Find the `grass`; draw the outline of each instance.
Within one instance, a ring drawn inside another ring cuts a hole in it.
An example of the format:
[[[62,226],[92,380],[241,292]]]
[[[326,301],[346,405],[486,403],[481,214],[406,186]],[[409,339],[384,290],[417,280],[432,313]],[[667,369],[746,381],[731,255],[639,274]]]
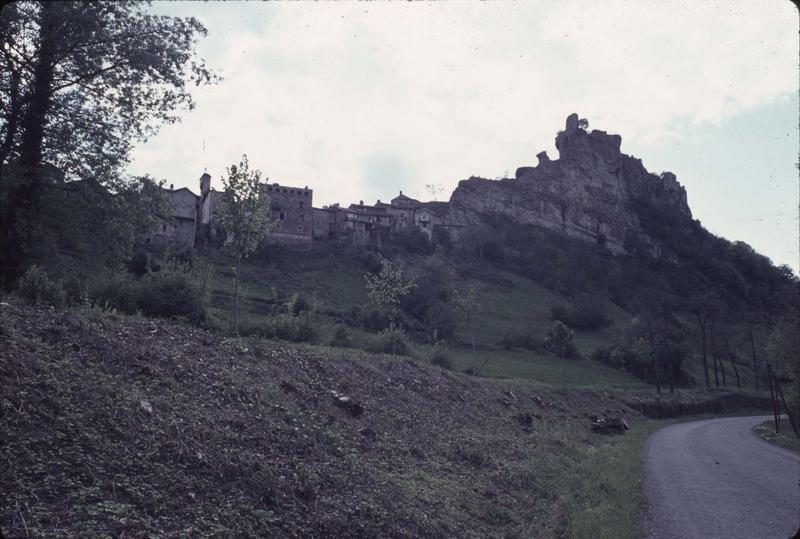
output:
[[[539,355],[529,351],[477,350],[474,355],[469,350],[459,349],[453,355],[455,369],[463,371],[470,369],[476,371],[486,361],[486,365],[481,372],[481,376],[496,378],[515,378],[531,380],[554,385],[577,386],[596,386],[630,388],[635,387],[648,387],[642,381],[623,371],[615,369],[591,360],[575,360]]]
[[[505,335],[529,333],[542,337],[551,323],[550,310],[554,305],[567,302],[564,297],[514,273],[488,268],[481,275],[461,274],[455,285],[459,289],[476,288],[482,311],[471,329],[461,321],[457,323],[451,350],[457,370],[475,369],[488,358],[488,363],[482,374],[497,378],[519,378],[560,385],[630,387],[643,385],[638,380],[626,373],[612,369],[596,362],[562,360],[554,357],[518,351],[493,350]],[[364,307],[369,303],[363,281],[366,269],[353,252],[341,250],[334,253],[323,248],[310,248],[302,251],[281,249],[268,258],[257,258],[247,261],[242,269],[241,289],[242,307],[240,318],[243,325],[257,326],[270,312],[270,306],[276,296],[287,298],[298,292],[318,305],[319,343],[329,343],[336,325],[341,323],[353,307]],[[226,328],[230,316],[233,288],[233,273],[227,258],[220,254],[212,254],[209,259],[215,267],[210,313],[217,326]],[[587,358],[596,347],[609,345],[619,334],[629,318],[629,314],[607,301],[607,309],[615,324],[608,329],[576,332],[576,345]],[[371,337],[359,328],[348,328],[356,346]],[[474,337],[482,348],[474,357],[467,345]],[[417,345],[418,355],[425,358],[427,350],[425,345]]]
[[[795,436],[788,418],[782,417],[779,421],[780,433],[776,433],[775,428],[774,420],[769,420],[759,425],[754,428],[755,433],[764,440],[789,450],[800,453],[800,438]]]

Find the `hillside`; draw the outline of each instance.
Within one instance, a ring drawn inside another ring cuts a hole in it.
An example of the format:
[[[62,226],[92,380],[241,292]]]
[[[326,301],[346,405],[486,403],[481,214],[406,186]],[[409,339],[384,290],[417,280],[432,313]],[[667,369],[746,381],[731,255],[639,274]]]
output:
[[[93,309],[62,311],[24,306],[15,298],[7,298],[0,315],[3,448],[0,480],[4,497],[0,525],[7,536],[197,536],[201,535],[300,536],[551,536],[569,534],[588,517],[620,536],[637,535],[641,504],[636,453],[649,424],[622,400],[646,410],[652,394],[559,388],[523,381],[493,381],[451,373],[411,360],[320,348],[287,347],[263,340],[232,340],[186,325],[166,321],[120,316]],[[634,424],[633,435],[608,438],[589,431],[590,415],[623,414]],[[621,454],[631,455],[607,474],[597,472]],[[718,410],[721,403],[701,402],[684,411]],[[742,394],[731,402],[754,402]],[[696,397],[677,396],[675,402],[688,402]],[[627,516],[616,512],[624,502]]]

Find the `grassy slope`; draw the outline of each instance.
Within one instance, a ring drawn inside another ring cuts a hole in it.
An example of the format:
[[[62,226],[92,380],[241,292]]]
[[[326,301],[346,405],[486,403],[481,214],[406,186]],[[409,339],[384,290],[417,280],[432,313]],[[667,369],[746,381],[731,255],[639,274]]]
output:
[[[521,378],[559,385],[607,387],[647,387],[642,381],[626,373],[593,361],[564,361],[557,358],[526,351],[505,351],[497,345],[504,335],[528,332],[542,337],[551,323],[550,310],[553,305],[567,303],[561,295],[517,274],[484,266],[479,275],[456,268],[458,276],[454,286],[464,290],[471,286],[476,287],[482,310],[474,326],[475,339],[481,349],[474,357],[469,349],[470,329],[460,320],[455,331],[456,347],[452,350],[456,368],[462,370],[481,365],[486,359],[490,360],[483,372],[486,376],[502,378]],[[255,323],[264,315],[265,301],[272,297],[274,287],[286,298],[298,292],[316,300],[322,312],[332,316],[322,316],[322,341],[327,342],[332,335],[337,316],[345,316],[353,306],[363,307],[369,303],[363,282],[366,269],[351,251],[331,249],[324,246],[301,251],[281,250],[269,260],[258,259],[247,262],[242,271],[243,321]],[[575,342],[586,358],[598,347],[608,346],[619,338],[632,315],[608,300],[605,308],[615,324],[599,330],[576,331]],[[212,313],[220,324],[230,318],[233,275],[229,264],[223,256],[215,255],[211,259],[215,269],[213,288]],[[686,371],[700,386],[704,378],[700,356],[695,352],[685,364]],[[739,367],[743,388],[753,387],[753,378],[746,352]],[[725,362],[728,387],[736,386],[730,365]],[[694,320],[686,319],[690,327]],[[713,385],[713,370],[710,366]]]
[[[458,323],[455,334],[457,345],[452,351],[457,369],[464,370],[478,366],[489,359],[483,374],[490,377],[531,379],[551,384],[579,386],[628,387],[644,387],[641,381],[627,374],[590,360],[582,361],[563,360],[526,351],[504,351],[496,344],[504,335],[529,332],[542,336],[551,322],[550,309],[553,305],[566,302],[561,296],[513,273],[489,269],[481,277],[460,275],[454,286],[465,290],[472,285],[476,287],[482,310],[475,324],[475,339],[481,349],[473,356],[467,344],[470,340],[470,330],[463,322]],[[264,313],[264,302],[273,296],[273,287],[285,296],[302,293],[318,302],[322,312],[344,316],[355,306],[364,307],[368,302],[364,284],[365,267],[346,251],[334,255],[322,248],[299,252],[282,251],[270,261],[255,260],[246,264],[242,273],[243,320],[255,324]],[[212,257],[215,268],[213,287],[212,314],[220,321],[228,319],[232,292],[232,272],[223,257]],[[587,357],[596,347],[610,344],[630,318],[627,312],[608,302],[608,310],[616,324],[610,328],[594,331],[576,332],[576,344]],[[323,341],[332,334],[332,325],[337,322],[331,316],[323,316]]]

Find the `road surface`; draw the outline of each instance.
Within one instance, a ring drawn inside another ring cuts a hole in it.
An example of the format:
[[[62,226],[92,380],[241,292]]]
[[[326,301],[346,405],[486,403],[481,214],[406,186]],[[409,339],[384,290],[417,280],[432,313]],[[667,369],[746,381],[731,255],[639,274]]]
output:
[[[650,506],[647,522],[648,537],[652,539],[733,538],[789,538],[800,528],[800,456],[761,440],[752,431],[753,427],[772,416],[713,419],[673,425],[659,430],[648,439],[645,451],[645,490]]]

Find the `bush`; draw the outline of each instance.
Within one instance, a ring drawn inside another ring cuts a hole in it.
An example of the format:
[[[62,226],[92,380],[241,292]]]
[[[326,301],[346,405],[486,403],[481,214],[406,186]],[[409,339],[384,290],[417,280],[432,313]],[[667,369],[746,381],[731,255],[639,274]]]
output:
[[[141,313],[147,316],[160,317],[184,317],[195,322],[205,321],[207,317],[208,289],[207,282],[209,275],[198,270],[193,272],[188,266],[172,263],[158,272],[145,274],[140,280],[120,273],[109,274],[96,280],[89,293],[92,303],[104,308],[113,308],[127,314]]]
[[[337,326],[333,337],[330,342],[331,346],[338,347],[347,348],[352,347],[352,340],[350,335],[346,327],[342,326]]]
[[[245,336],[257,335],[257,336],[268,339],[277,339],[292,342],[307,342],[312,343],[317,341],[318,337],[318,329],[310,316],[295,317],[287,314],[281,314],[276,316],[270,317],[259,323],[240,323],[239,334]]]
[[[434,330],[436,335],[435,339],[449,339],[454,333],[456,325],[456,317],[452,308],[447,304],[440,302],[435,302],[429,307],[425,317],[428,327]]]
[[[399,329],[390,330],[386,329],[368,340],[365,346],[365,350],[372,353],[403,355],[406,356],[410,355],[410,347],[408,338],[404,331]]]
[[[93,304],[106,309],[114,308],[121,312],[128,314],[134,314],[139,310],[138,303],[138,295],[137,282],[124,275],[114,273],[97,278],[90,286],[89,297]]]
[[[548,328],[544,341],[547,349],[559,357],[564,358],[579,358],[580,354],[575,345],[573,339],[575,333],[560,321],[554,321],[552,325]]]
[[[435,249],[433,245],[426,234],[417,228],[413,228],[405,231],[395,232],[391,239],[393,243],[408,253],[426,256],[433,254]]]
[[[372,331],[379,331],[387,329],[389,325],[389,318],[387,314],[377,308],[373,308],[366,312],[363,317],[363,321],[364,329]]]
[[[431,364],[442,368],[447,370],[451,370],[453,366],[453,360],[448,350],[439,346],[435,346],[430,356],[430,362]]]
[[[140,250],[135,252],[131,258],[127,263],[127,268],[129,272],[137,276],[144,276],[150,269],[150,262],[148,252]]]
[[[311,305],[304,295],[296,293],[291,297],[289,302],[288,309],[293,316],[297,316],[303,312],[307,312],[311,310]]]
[[[61,283],[50,279],[42,269],[35,265],[30,267],[20,279],[18,284],[17,293],[24,299],[30,303],[35,304],[46,304],[56,308],[63,307],[66,302],[66,293]]]
[[[502,337],[498,344],[506,350],[511,350],[517,348],[523,348],[538,353],[544,353],[547,349],[544,340],[536,337],[531,334],[520,333],[522,334],[507,334]]]
[[[174,316],[185,317],[193,321],[203,321],[206,317],[206,305],[202,294],[190,273],[174,268],[169,268],[156,273],[148,273],[140,282],[138,288],[137,306],[144,315],[156,317],[170,317]]]
[[[76,275],[71,275],[65,280],[63,285],[66,295],[67,302],[72,305],[78,305],[85,304],[89,302],[88,290],[85,284]]]
[[[613,323],[611,319],[607,314],[601,301],[596,298],[583,298],[574,305],[570,307],[562,305],[556,305],[551,308],[551,319],[562,322],[571,328],[579,330],[591,330],[609,326]]]

